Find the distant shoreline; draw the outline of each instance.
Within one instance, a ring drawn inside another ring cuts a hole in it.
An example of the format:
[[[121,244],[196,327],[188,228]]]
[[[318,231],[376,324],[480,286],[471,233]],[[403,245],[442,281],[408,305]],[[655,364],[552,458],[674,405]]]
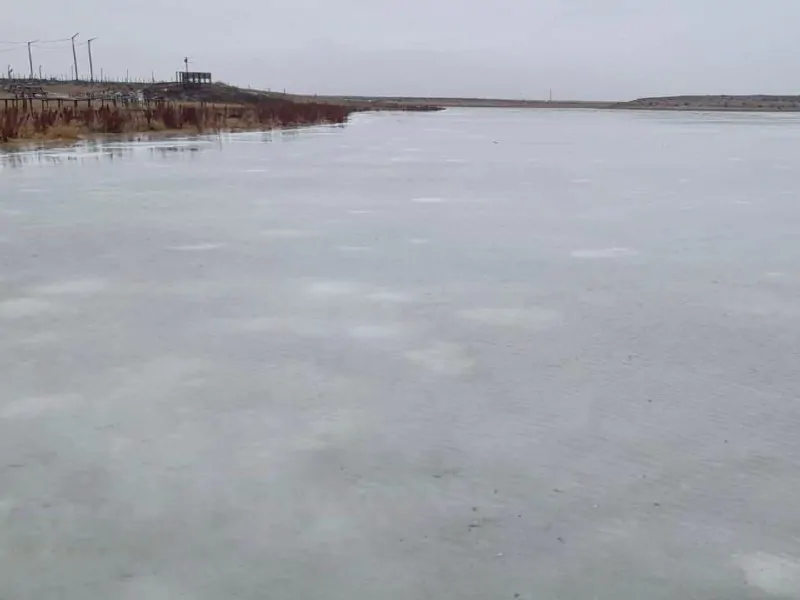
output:
[[[351,114],[358,112],[405,111],[426,112],[454,108],[621,110],[640,111],[780,113],[800,112],[800,96],[756,95],[691,95],[643,98],[625,102],[393,96],[348,96],[288,94],[240,88],[219,83],[186,87],[176,83],[137,84],[72,82],[59,84],[33,81],[0,87],[0,144],[5,146],[28,142],[74,141],[99,134],[142,133],[194,129],[199,131],[261,130],[295,125],[346,121]],[[20,90],[26,90],[28,97],[20,96]]]
[[[241,88],[218,83],[186,89],[175,83],[104,83],[72,82],[53,83],[36,80],[0,80],[0,109],[3,104],[3,99],[13,97],[2,84],[16,81],[43,89],[53,99],[85,98],[89,94],[150,94],[174,101],[188,101],[247,105],[279,101],[302,103],[323,103],[343,106],[355,111],[389,111],[393,110],[430,111],[445,108],[498,108],[622,110],[697,111],[734,112],[800,112],[800,95],[685,95],[643,98],[627,101],[544,100],[488,98],[393,96],[335,95],[291,94]]]
[[[310,97],[322,102],[330,102],[339,104],[366,105],[374,104],[380,106],[388,104],[410,105],[421,107],[462,108],[507,108],[530,109],[582,109],[605,110],[631,110],[727,112],[800,112],[800,96],[776,96],[758,95],[740,96],[718,95],[643,98],[630,101],[617,102],[607,101],[524,100],[479,98],[399,97],[334,96],[318,96]]]

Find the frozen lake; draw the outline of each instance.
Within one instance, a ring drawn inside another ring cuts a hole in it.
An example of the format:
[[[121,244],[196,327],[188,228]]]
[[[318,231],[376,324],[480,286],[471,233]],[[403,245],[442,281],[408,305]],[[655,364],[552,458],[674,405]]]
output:
[[[456,110],[437,114],[356,116],[349,126],[199,140],[170,140],[0,155],[0,593],[1,600],[208,600],[717,599],[800,598],[800,118],[788,115]]]

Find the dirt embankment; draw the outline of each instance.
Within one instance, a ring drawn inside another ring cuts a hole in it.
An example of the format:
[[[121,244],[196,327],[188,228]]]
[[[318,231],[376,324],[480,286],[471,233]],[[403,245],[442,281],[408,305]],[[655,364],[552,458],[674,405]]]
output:
[[[691,95],[685,96],[643,98],[632,101],[615,104],[612,108],[625,109],[654,110],[720,111],[777,112],[785,112],[800,111],[800,96],[756,95]]]

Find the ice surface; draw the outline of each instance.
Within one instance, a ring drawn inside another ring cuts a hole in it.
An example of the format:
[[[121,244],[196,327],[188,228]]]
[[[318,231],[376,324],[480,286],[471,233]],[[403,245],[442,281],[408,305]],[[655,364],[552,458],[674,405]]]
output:
[[[800,374],[800,248],[796,174],[800,164],[800,122],[796,116],[625,112],[451,110],[433,114],[357,115],[347,127],[105,144],[0,155],[0,599],[153,599],[551,599],[800,598]]]

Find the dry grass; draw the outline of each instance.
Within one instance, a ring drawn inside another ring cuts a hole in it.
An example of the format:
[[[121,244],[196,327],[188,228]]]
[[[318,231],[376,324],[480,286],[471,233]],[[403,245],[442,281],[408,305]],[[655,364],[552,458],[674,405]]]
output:
[[[81,133],[80,127],[75,124],[58,124],[48,129],[43,135],[46,140],[76,140],[80,139]]]
[[[156,103],[142,107],[131,107],[83,102],[14,102],[4,109],[0,104],[0,143],[39,139],[74,140],[84,136],[98,134],[123,134],[141,132],[179,131],[191,133],[271,129],[276,127],[345,122],[353,109],[339,105],[319,103],[301,103],[279,100],[250,105],[211,104],[187,102],[181,103]]]

